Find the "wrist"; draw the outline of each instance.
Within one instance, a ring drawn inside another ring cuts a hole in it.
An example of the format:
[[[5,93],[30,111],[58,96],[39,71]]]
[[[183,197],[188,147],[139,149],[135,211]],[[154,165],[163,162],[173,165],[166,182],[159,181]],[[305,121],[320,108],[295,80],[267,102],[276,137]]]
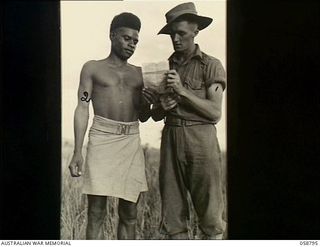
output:
[[[144,111],[150,111],[151,109],[152,104],[146,103],[148,104],[144,105]]]
[[[151,115],[152,115],[160,111],[164,111],[164,110],[160,102],[156,102],[158,103],[152,104],[152,106],[150,110]]]
[[[187,92],[186,88],[183,87],[178,94],[179,96],[186,97],[188,94],[188,90]]]
[[[73,153],[75,155],[82,155],[82,154],[81,150],[75,149]]]
[[[149,109],[151,104],[147,101],[145,99],[142,104],[142,108],[145,109]]]

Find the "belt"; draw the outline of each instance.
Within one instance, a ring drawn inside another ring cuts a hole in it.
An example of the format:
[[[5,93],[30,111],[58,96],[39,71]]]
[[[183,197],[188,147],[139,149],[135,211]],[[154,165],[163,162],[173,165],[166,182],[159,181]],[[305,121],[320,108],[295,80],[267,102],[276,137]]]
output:
[[[114,121],[101,121],[100,118],[96,117],[94,118],[93,124],[91,128],[100,131],[120,135],[125,134],[123,135],[138,134],[139,132],[139,126],[138,122],[136,123],[122,123]]]
[[[182,119],[178,118],[170,117],[166,117],[164,121],[166,125],[173,126],[186,126],[201,125],[214,124],[213,122],[209,122],[195,121]]]

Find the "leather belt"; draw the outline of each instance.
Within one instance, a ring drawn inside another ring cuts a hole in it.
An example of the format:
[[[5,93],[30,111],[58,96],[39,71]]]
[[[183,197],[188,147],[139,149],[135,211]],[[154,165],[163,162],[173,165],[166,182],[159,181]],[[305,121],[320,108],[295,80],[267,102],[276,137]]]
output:
[[[164,121],[166,125],[173,126],[186,126],[201,125],[214,124],[213,122],[209,122],[195,121],[188,120],[177,118],[170,117],[166,117]]]

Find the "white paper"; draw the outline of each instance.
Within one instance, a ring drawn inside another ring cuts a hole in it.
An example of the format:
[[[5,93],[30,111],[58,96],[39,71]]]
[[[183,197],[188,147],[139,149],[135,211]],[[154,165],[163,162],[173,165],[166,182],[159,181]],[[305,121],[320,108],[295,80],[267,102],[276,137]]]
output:
[[[147,88],[151,88],[155,90],[159,93],[164,93],[165,91],[165,79],[166,75],[165,74],[169,69],[169,65],[168,61],[160,61],[162,62],[144,63],[142,65],[142,73],[143,77],[144,85]]]

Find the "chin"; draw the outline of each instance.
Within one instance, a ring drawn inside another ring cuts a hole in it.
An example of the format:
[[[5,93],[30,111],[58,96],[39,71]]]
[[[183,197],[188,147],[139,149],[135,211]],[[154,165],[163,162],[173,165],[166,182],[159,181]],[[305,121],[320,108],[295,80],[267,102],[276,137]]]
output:
[[[185,50],[181,47],[175,48],[174,46],[174,50],[177,52],[183,52]]]
[[[128,60],[131,56],[126,55],[123,55],[119,56],[121,60]]]
[[[133,54],[130,55],[126,53],[123,55],[123,58],[128,59],[131,57],[132,57]]]

